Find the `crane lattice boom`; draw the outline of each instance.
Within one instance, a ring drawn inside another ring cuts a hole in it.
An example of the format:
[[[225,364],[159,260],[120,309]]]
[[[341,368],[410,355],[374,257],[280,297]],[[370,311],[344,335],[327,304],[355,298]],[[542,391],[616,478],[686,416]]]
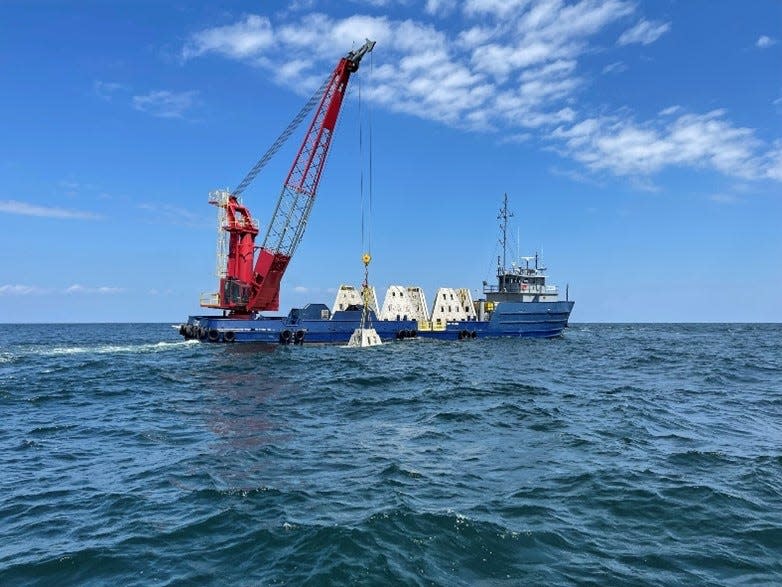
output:
[[[247,208],[238,203],[239,188],[220,200],[230,219],[223,228],[229,236],[227,270],[220,280],[220,289],[215,302],[201,305],[228,310],[235,315],[250,315],[255,312],[279,310],[280,281],[303,235],[312,208],[350,76],[358,70],[361,59],[374,48],[375,42],[368,41],[359,49],[351,52],[341,59],[323,87],[323,93],[307,132],[291,167],[277,202],[262,245],[253,268],[253,254],[248,254],[253,248],[258,229]],[[242,191],[302,119],[318,98],[314,96],[240,185]],[[236,213],[242,219],[236,222]]]

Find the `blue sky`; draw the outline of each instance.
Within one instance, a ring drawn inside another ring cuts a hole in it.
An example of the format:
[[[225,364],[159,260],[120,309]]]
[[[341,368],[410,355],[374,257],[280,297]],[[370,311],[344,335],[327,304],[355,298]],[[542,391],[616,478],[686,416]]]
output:
[[[283,282],[282,310],[312,301],[332,302],[334,287],[361,281],[361,168],[367,181],[367,129],[373,134],[372,278],[381,296],[388,284],[422,285],[431,298],[438,286],[478,288],[493,275],[497,249],[496,215],[505,191],[515,213],[512,235],[524,255],[540,248],[553,283],[568,285],[576,304],[572,321],[782,321],[782,4],[774,0],[743,3],[701,1],[549,0],[214,2],[10,1],[0,3],[0,129],[0,230],[4,250],[0,267],[0,322],[178,321],[198,311],[199,293],[215,290],[215,210],[206,203],[210,189],[235,186],[345,52],[370,37],[378,44],[351,85],[307,231]],[[299,131],[246,192],[244,199],[264,228],[302,135]]]

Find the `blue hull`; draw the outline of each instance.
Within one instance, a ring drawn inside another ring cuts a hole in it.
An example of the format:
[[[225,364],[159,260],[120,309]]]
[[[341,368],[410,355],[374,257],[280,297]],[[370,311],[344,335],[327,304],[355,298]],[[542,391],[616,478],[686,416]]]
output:
[[[191,316],[186,324],[180,325],[180,332],[185,338],[214,343],[318,344],[346,344],[354,330],[359,327],[362,310],[336,312],[331,316],[325,305],[312,304],[302,309],[295,309],[286,317],[259,317],[246,319],[218,316]],[[547,338],[560,336],[567,325],[574,303],[569,301],[551,302],[503,302],[498,304],[488,320],[450,322],[443,328],[431,330],[418,330],[418,322],[411,320],[377,320],[374,313],[370,312],[371,324],[383,341],[397,340],[417,337],[444,340],[455,340],[497,337],[530,337]]]

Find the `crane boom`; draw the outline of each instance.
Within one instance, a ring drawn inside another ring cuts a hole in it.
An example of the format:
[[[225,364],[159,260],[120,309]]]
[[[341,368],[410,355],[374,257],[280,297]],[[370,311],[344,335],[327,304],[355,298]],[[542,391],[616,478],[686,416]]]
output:
[[[374,48],[375,42],[367,40],[361,48],[350,52],[340,60],[325,84],[323,92],[309,127],[284,183],[253,268],[254,242],[258,229],[247,208],[238,202],[237,193],[225,193],[213,202],[223,209],[227,221],[222,227],[229,239],[226,270],[220,274],[220,290],[214,300],[201,305],[226,310],[237,316],[246,315],[261,311],[275,311],[279,309],[279,293],[282,277],[303,235],[312,208],[350,76],[357,71],[362,58]],[[256,167],[263,166],[260,160]],[[248,176],[255,172],[255,167]]]
[[[272,145],[247,174],[236,188],[231,193],[235,196],[241,195],[257,176],[263,168],[279,150],[299,125],[306,117],[312,109],[321,99],[330,80],[330,75],[305,104],[300,111],[287,127],[278,137]]]

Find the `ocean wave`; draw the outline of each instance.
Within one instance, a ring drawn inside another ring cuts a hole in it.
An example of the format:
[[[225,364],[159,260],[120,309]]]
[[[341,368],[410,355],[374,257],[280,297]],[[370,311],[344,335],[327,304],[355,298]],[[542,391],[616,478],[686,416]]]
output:
[[[112,344],[55,346],[44,348],[33,348],[22,351],[26,354],[40,356],[62,356],[92,354],[96,355],[130,353],[155,353],[179,350],[200,344],[197,340],[188,340],[190,341],[163,342],[131,344]]]
[[[0,334],[0,400],[4,415],[0,438],[0,469],[5,488],[0,499],[0,584],[371,584],[500,585],[781,583],[782,473],[782,387],[778,373],[782,329],[746,327],[589,324],[571,329],[558,341],[479,340],[474,343],[386,344],[379,353],[348,352],[332,346],[257,350],[187,342],[161,325],[22,326]]]

